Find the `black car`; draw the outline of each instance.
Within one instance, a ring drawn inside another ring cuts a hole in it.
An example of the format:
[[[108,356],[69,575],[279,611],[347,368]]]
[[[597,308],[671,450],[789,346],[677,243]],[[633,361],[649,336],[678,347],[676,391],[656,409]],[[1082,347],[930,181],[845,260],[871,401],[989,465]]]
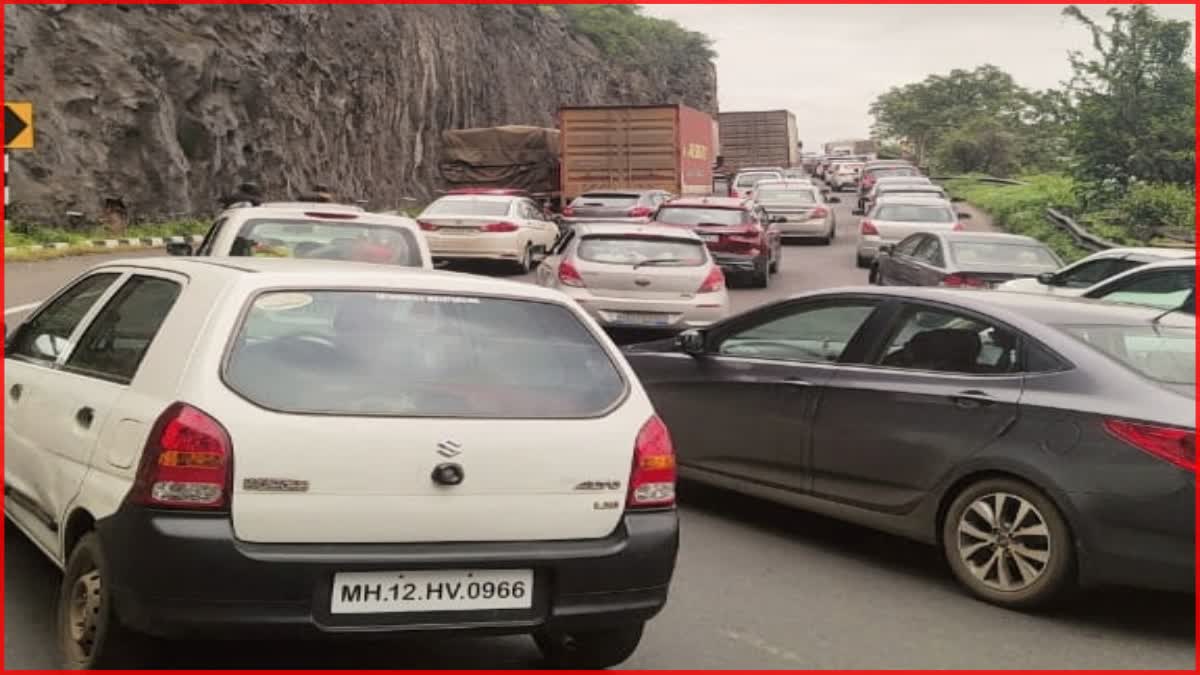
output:
[[[883,244],[870,269],[869,280],[873,285],[938,286],[961,288],[989,288],[1003,282],[1018,278],[1036,278],[1039,274],[1056,271],[1064,266],[1062,260],[1046,245],[1030,237],[1008,234],[956,231],[914,233],[893,245]]]
[[[1119,584],[1190,592],[1194,589],[1195,475],[1195,316],[1077,299],[990,292],[972,293],[943,289],[859,287],[810,293],[769,304],[671,340],[626,347],[626,355],[673,436],[682,477],[740,491],[940,546],[957,578],[976,596],[1009,608],[1043,605],[1074,585]]]

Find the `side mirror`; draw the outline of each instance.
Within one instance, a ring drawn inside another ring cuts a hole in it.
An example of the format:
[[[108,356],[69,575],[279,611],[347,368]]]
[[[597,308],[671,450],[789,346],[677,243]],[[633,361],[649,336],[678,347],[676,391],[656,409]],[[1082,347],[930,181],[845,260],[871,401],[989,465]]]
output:
[[[1044,285],[1051,286],[1059,285],[1058,284],[1057,274],[1053,272],[1046,272],[1038,274],[1037,278],[1038,282]]]
[[[953,203],[957,203],[965,201],[963,197],[955,195],[951,195],[953,196],[950,196],[949,201]]]
[[[191,243],[181,242],[171,242],[167,244],[166,249],[168,255],[175,256],[189,256],[193,255],[193,249]]]
[[[956,214],[959,219],[969,219],[972,217],[970,213],[964,212],[959,212]]]
[[[853,209],[852,211],[852,215],[859,216],[864,216],[866,212],[862,209]]]
[[[878,253],[881,255],[891,255],[894,250],[894,244],[888,243],[883,243],[878,248]]]
[[[699,330],[691,329],[680,333],[676,339],[676,344],[682,352],[695,356],[702,355],[705,351],[705,342],[703,334]]]

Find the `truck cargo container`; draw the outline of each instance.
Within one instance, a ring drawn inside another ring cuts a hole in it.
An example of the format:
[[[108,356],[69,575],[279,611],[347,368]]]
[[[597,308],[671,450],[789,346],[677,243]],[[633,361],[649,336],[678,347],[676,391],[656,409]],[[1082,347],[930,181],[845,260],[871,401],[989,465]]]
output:
[[[845,139],[841,140],[833,141],[824,144],[825,156],[849,155],[856,156],[865,156],[872,157],[876,155],[878,151],[878,143],[870,139]]]
[[[795,115],[788,110],[723,112],[718,114],[722,154],[727,171],[734,172],[743,167],[758,166],[775,166],[781,168],[793,168],[799,165],[799,144]]]
[[[561,156],[562,196],[564,204],[585,192],[602,189],[659,189],[678,195],[705,195],[712,190],[712,164],[715,157],[716,141],[712,116],[680,104],[636,106],[573,106],[560,108],[559,115]]]
[[[556,129],[527,126],[501,126],[495,127],[445,130],[442,134],[443,145],[439,167],[444,184],[448,190],[478,189],[519,189],[540,200],[554,202],[560,189],[559,168],[559,148],[560,132]]]

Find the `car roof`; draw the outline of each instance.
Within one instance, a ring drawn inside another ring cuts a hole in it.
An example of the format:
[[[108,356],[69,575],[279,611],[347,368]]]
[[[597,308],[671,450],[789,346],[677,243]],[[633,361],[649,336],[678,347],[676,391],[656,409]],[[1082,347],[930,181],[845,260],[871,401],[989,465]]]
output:
[[[757,166],[759,167],[746,167],[738,169],[737,173],[760,172],[782,172],[786,170],[781,167]]]
[[[610,189],[598,189],[588,190],[580,194],[579,197],[601,195],[643,195],[666,192],[665,190],[657,189],[633,188],[612,188]]]
[[[1146,247],[1118,247],[1100,251],[1093,255],[1127,256],[1132,255],[1153,257],[1167,259],[1194,259],[1196,254],[1194,249],[1188,248]]]
[[[372,225],[389,225],[398,227],[417,228],[415,220],[401,213],[370,212],[356,207],[319,203],[297,203],[293,205],[281,202],[282,206],[274,206],[270,205],[234,207],[222,212],[221,216],[243,222],[262,218],[295,219],[302,216],[305,221],[352,224],[357,223],[368,223]],[[342,217],[324,218],[319,214],[338,214]]]
[[[525,197],[513,195],[480,194],[462,194],[444,195],[435,200],[435,202],[465,202],[472,201],[495,202],[511,202]]]
[[[760,181],[755,187],[760,190],[765,186],[773,186],[794,187],[798,189],[816,190],[816,185],[811,180],[803,179],[775,179]]]
[[[662,206],[701,207],[731,209],[744,209],[747,205],[747,200],[741,198],[731,197],[684,197],[668,201]]]
[[[577,225],[573,228],[580,236],[595,235],[645,235],[701,240],[690,228],[678,226],[655,224],[619,223],[605,223],[600,221]]]
[[[1011,243],[1030,244],[1044,246],[1041,241],[1029,236],[1006,233],[967,231],[940,231],[929,233],[940,237],[949,242]]]
[[[950,201],[947,199],[931,196],[916,195],[908,193],[888,194],[885,193],[879,196],[875,202],[876,205],[891,204],[939,205],[949,205]]]
[[[318,210],[331,211],[346,211],[365,212],[364,208],[360,206],[347,204],[323,202],[311,202],[293,201],[291,202],[266,202],[256,206],[237,207],[241,208],[268,209]]]
[[[464,273],[347,261],[257,257],[179,257],[164,256],[120,259],[94,266],[90,271],[116,267],[139,267],[178,273],[190,277],[203,277],[210,281],[224,280],[243,284],[252,289],[259,289],[300,284],[313,288],[393,288],[397,290],[418,289],[426,291],[444,291],[470,294],[515,296],[562,303],[562,296],[553,290],[527,283]]]

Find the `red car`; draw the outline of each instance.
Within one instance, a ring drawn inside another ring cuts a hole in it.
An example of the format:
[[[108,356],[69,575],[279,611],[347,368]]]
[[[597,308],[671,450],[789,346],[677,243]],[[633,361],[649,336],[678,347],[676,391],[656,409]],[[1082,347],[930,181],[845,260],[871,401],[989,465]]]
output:
[[[654,221],[660,224],[690,227],[704,240],[715,261],[728,276],[749,275],[753,286],[764,289],[768,286],[771,274],[778,272],[782,254],[782,238],[779,228],[772,224],[763,209],[752,201],[727,197],[676,198],[661,205],[655,213]]]

